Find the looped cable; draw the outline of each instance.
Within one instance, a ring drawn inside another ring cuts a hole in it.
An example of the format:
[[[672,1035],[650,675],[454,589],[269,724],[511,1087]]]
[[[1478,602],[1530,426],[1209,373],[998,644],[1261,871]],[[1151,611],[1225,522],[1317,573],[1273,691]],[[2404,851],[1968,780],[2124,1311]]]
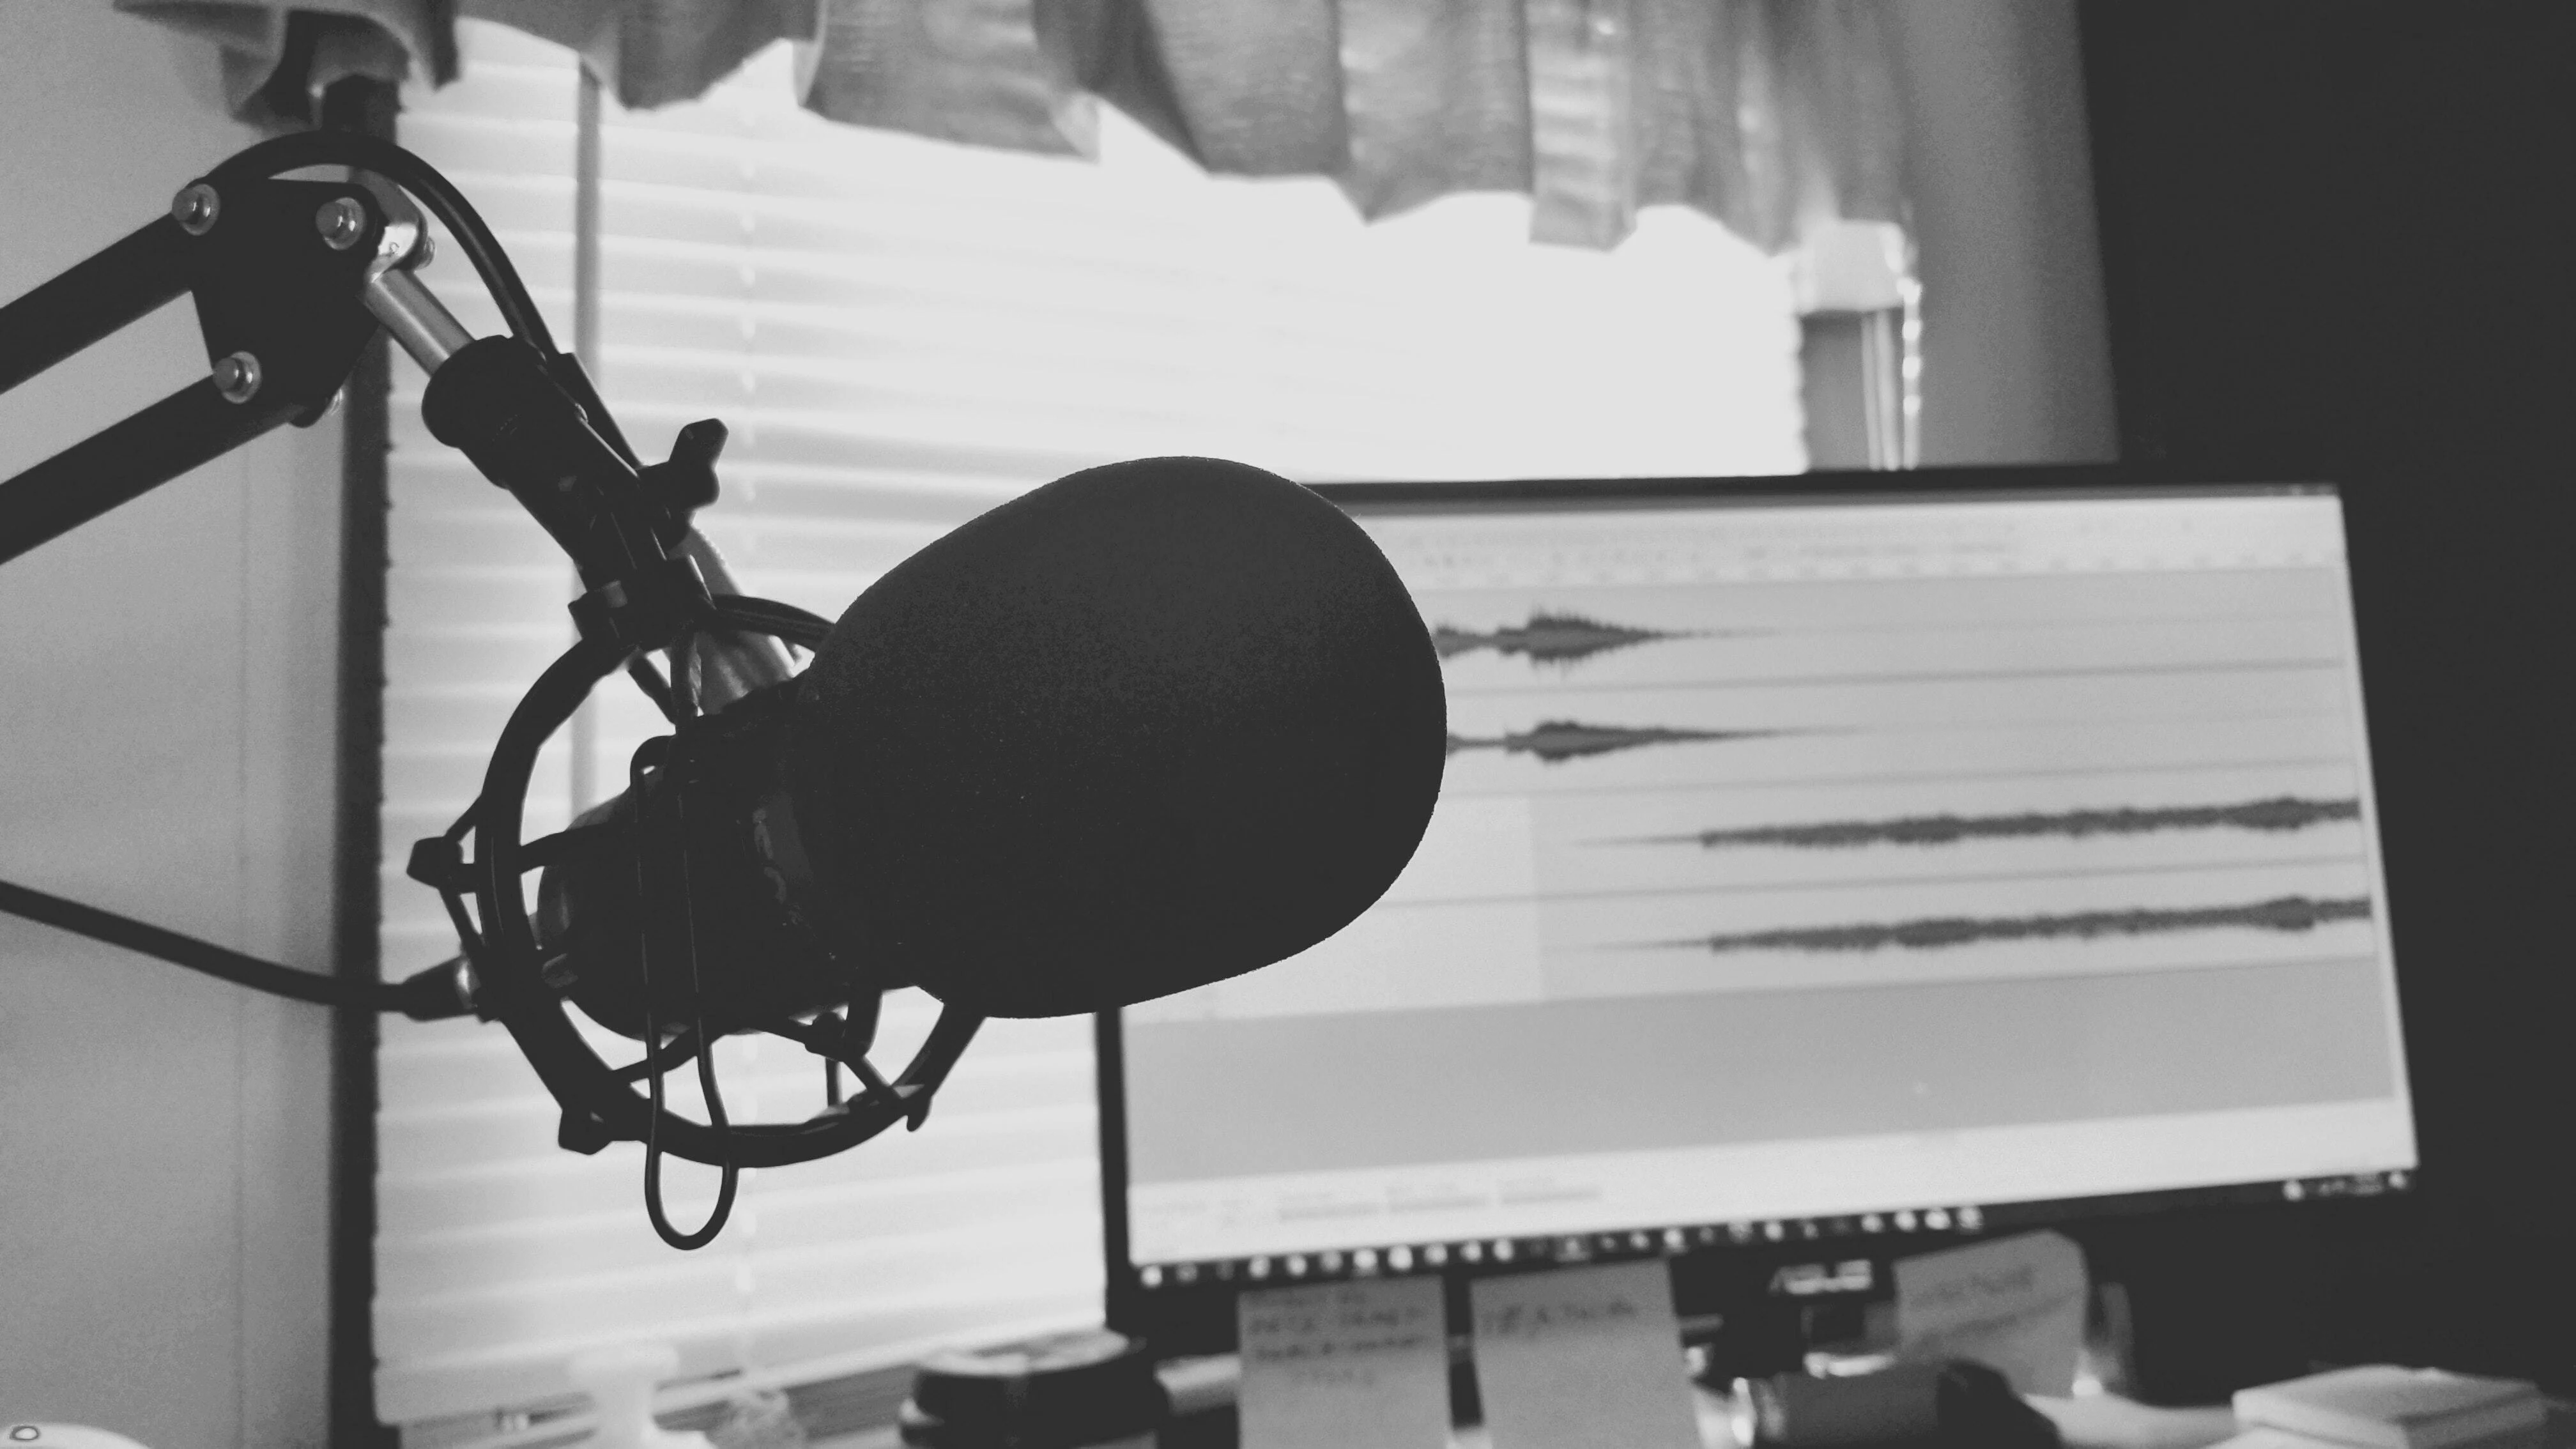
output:
[[[727,1149],[719,1152],[720,1185],[716,1202],[700,1228],[683,1233],[671,1223],[662,1201],[660,1127],[664,1114],[663,1071],[652,1069],[652,1060],[663,1048],[652,980],[653,932],[646,930],[638,936],[638,961],[647,1053],[647,1077],[650,1108],[645,1139],[644,1198],[648,1217],[660,1238],[677,1250],[694,1250],[714,1240],[728,1220],[737,1193],[739,1172],[730,1149],[729,1124],[714,1069],[714,1043],[706,1031],[694,928],[694,908],[689,895],[688,847],[683,794],[672,790],[678,878],[675,897],[682,925],[682,946],[686,959],[696,1063],[710,1128]],[[666,775],[683,762],[673,757],[686,748],[674,740],[659,737],[638,748],[630,767],[630,791],[640,807],[635,811],[637,900],[651,901],[643,841],[648,811],[641,808],[647,776],[658,761]]]

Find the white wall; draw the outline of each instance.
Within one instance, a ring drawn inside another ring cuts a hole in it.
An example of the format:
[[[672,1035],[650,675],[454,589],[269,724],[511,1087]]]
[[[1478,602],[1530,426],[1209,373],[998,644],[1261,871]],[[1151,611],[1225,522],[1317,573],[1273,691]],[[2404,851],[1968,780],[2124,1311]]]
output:
[[[2117,458],[2117,439],[2074,0],[1886,0],[1897,44],[1907,124],[1907,186],[1924,290],[1922,461],[1927,465],[2107,461]]]
[[[8,918],[0,918],[0,1414],[91,1423],[163,1448],[320,1445],[325,1439],[328,1015]],[[0,568],[0,874],[308,969],[328,966],[339,428],[332,421],[267,438]],[[0,299],[11,298],[157,215],[177,186],[256,136],[222,118],[212,50],[90,1],[0,0]],[[206,361],[184,301],[0,399],[0,478],[191,381]]]

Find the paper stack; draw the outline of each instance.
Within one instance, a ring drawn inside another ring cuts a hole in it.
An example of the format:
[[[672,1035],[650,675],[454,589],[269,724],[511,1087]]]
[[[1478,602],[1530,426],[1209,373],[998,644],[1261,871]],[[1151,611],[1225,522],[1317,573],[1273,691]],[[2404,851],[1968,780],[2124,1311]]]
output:
[[[2547,1406],[2532,1383],[2388,1365],[2370,1365],[2340,1369],[2239,1391],[2232,1403],[2242,1434],[2228,1443],[2236,1449],[2488,1449],[2540,1443]]]

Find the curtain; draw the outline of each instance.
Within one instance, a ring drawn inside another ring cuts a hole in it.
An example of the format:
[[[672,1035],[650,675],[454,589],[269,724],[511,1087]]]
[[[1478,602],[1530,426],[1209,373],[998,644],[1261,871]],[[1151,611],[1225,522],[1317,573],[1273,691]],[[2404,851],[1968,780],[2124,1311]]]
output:
[[[631,110],[692,100],[776,40],[798,45],[794,84],[804,107],[833,120],[983,146],[1084,156],[1094,149],[1100,103],[1112,104],[1215,174],[1331,177],[1365,217],[1385,218],[1455,191],[1522,191],[1534,197],[1533,239],[1601,249],[1626,239],[1640,207],[1682,203],[1715,218],[1765,250],[1785,250],[1827,220],[1902,222],[1901,135],[1882,0],[322,0],[293,7],[240,0],[117,0],[121,8],[186,27],[219,42],[232,102],[249,120],[301,120],[297,99],[341,74],[363,73],[444,83],[456,73],[453,26],[460,15],[491,19],[574,49]]]

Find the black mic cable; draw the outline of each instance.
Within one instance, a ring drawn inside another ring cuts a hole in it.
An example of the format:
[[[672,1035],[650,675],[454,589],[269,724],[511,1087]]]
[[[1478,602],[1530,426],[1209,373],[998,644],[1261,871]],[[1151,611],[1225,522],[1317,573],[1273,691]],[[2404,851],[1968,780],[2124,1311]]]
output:
[[[320,1005],[398,1012],[423,1021],[466,1015],[474,1009],[464,958],[452,958],[398,983],[329,976],[279,965],[217,944],[0,879],[0,911],[143,954],[249,988]]]
[[[664,1113],[663,1072],[646,1072],[651,1114],[645,1136],[644,1196],[649,1222],[668,1245],[687,1252],[711,1243],[728,1221],[737,1193],[740,1171],[729,1150],[721,1152],[719,1194],[703,1224],[685,1233],[673,1225],[666,1210],[662,1188],[662,1146],[658,1129]],[[685,804],[675,820],[677,882],[673,897],[683,925],[677,945],[686,962],[697,1072],[709,1129],[730,1148],[729,1124],[714,1067],[715,1039],[707,1032],[695,928],[695,912],[690,900]],[[686,773],[692,763],[670,737],[647,740],[637,751],[630,766],[630,790],[642,792],[652,768]],[[664,1039],[655,1012],[651,971],[654,947],[649,937],[639,942],[640,1002],[643,1009],[648,1061]],[[647,852],[635,851],[637,898],[651,900]],[[634,828],[639,837],[644,827],[640,814]]]

